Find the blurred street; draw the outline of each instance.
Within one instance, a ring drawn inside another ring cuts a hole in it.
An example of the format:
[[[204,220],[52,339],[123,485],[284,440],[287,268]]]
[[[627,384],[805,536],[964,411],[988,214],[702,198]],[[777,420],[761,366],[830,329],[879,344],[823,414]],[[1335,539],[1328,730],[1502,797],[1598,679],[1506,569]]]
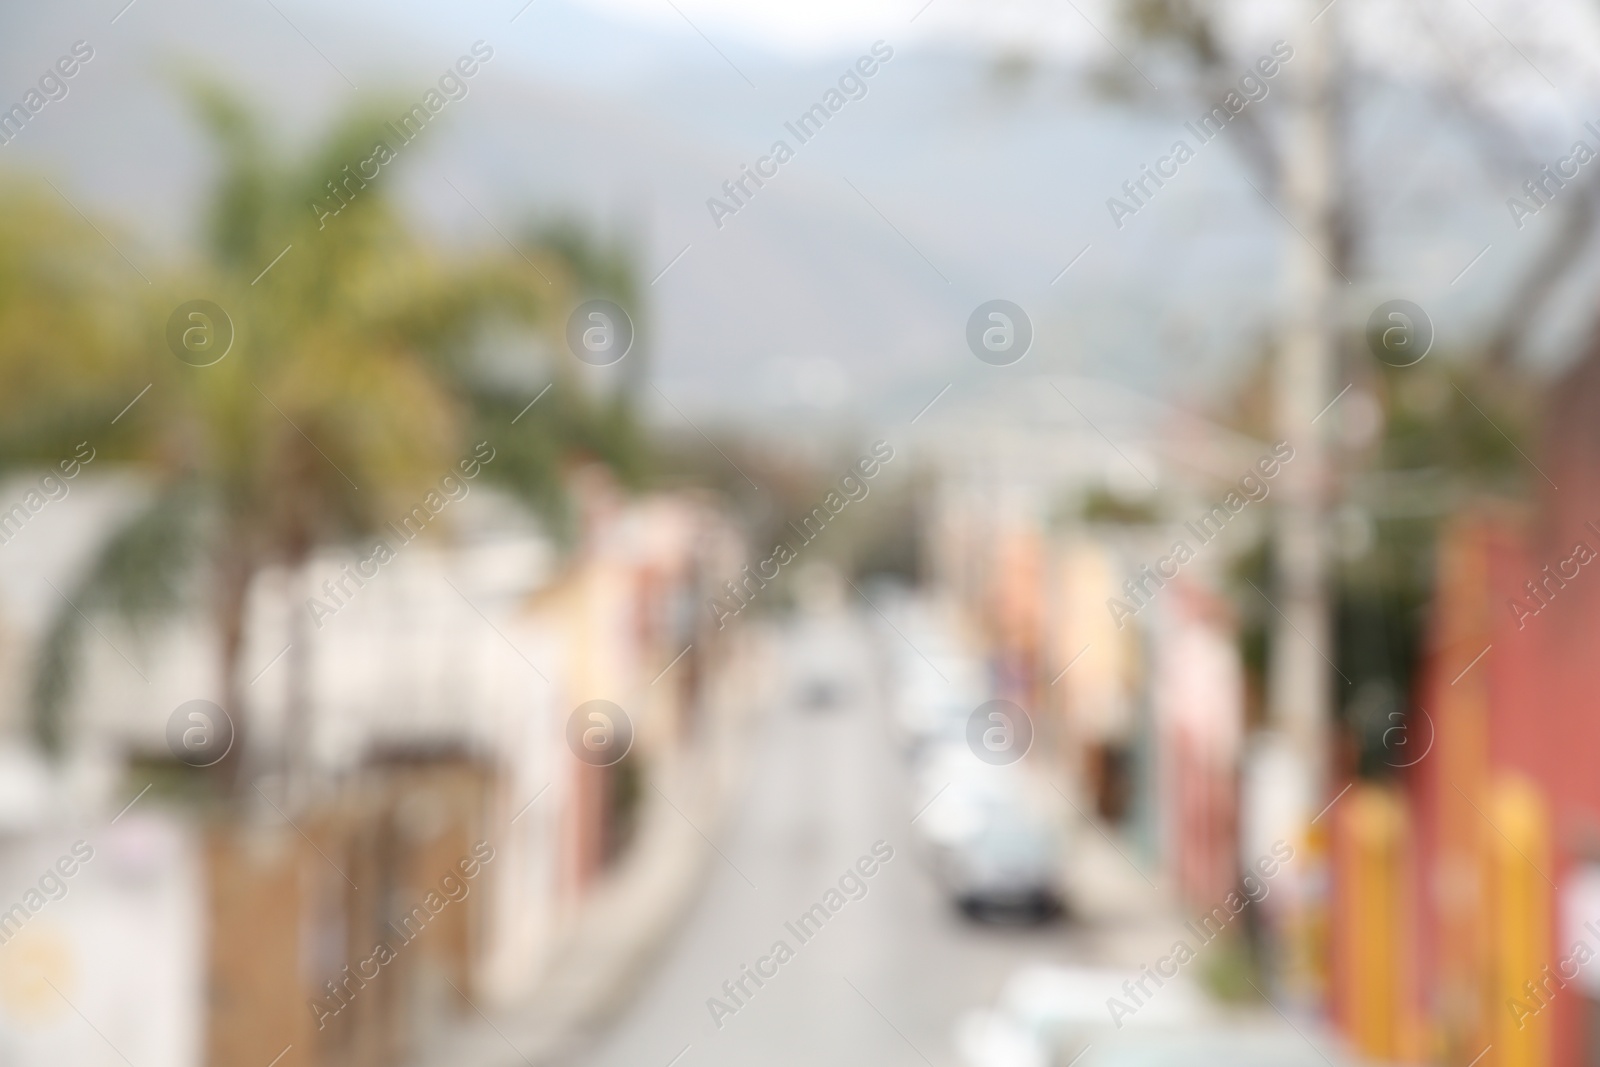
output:
[[[0,574],[0,1067],[1596,1067],[1600,1052],[1600,664],[1587,645],[1600,626],[1600,166],[1600,8],[1593,1],[1149,0],[759,4],[744,0],[73,1],[0,13]]]
[[[909,784],[889,734],[881,627],[869,607],[833,607],[788,623],[775,642],[781,655],[775,705],[754,722],[747,780],[725,834],[703,828],[720,845],[700,899],[627,1013],[583,1060],[585,1067],[666,1064],[688,1047],[679,1064],[689,1067],[742,1064],[955,1064],[954,1031],[960,1013],[992,1000],[1004,979],[1023,962],[1082,958],[1086,939],[1070,926],[978,925],[964,919],[933,883],[912,841]],[[879,839],[894,847],[894,857],[869,880],[866,897],[850,903],[804,946],[784,929],[822,896]],[[798,951],[719,1031],[705,1003],[761,955],[782,937]]]

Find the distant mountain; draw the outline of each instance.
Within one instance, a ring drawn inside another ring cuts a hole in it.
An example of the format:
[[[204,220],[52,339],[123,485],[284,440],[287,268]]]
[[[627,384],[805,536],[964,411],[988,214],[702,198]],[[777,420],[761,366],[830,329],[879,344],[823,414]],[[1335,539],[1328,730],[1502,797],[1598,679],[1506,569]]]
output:
[[[451,5],[357,1],[340,8],[294,0],[220,5],[193,0],[102,1],[17,8],[0,17],[0,101],[15,98],[76,39],[91,41],[96,57],[14,143],[0,148],[0,164],[45,170],[81,208],[117,219],[135,263],[185,254],[207,184],[205,148],[173,87],[173,72],[191,66],[223,75],[253,95],[291,142],[303,141],[356,99],[417,100],[476,39],[488,42],[496,55],[385,177],[425,225],[452,241],[499,245],[478,210],[509,234],[531,217],[576,212],[636,244],[649,304],[639,310],[657,385],[686,412],[755,429],[908,418],[945,383],[959,380],[980,394],[1017,373],[1068,372],[1192,402],[1221,392],[1275,316],[1279,252],[1295,234],[1241,177],[1224,133],[1118,230],[1105,202],[1184,133],[1188,105],[1136,110],[1093,97],[1078,70],[1043,63],[1022,80],[1002,81],[984,53],[898,47],[854,99],[803,144],[784,126],[823,99],[872,41],[826,60],[787,60],[719,30],[715,46],[690,27],[623,23],[559,0]],[[1444,342],[1469,330],[1448,308],[1468,309],[1532,243],[1485,260],[1457,293],[1445,284],[1485,243],[1508,236],[1494,192],[1472,193],[1472,174],[1457,175],[1447,200],[1426,189],[1430,212],[1401,219],[1397,232],[1417,237],[1386,261],[1394,277],[1421,279],[1396,292],[1434,308]],[[964,325],[978,303],[1000,296],[1023,305],[1038,331],[1033,350],[1019,368],[989,368],[965,350]],[[782,138],[795,155],[718,228],[706,203]],[[1396,209],[1420,196],[1401,188]]]

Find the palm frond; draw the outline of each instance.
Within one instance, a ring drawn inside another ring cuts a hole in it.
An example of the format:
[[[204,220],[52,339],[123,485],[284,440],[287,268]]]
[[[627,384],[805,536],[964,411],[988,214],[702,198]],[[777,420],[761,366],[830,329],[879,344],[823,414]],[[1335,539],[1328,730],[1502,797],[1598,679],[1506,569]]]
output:
[[[65,596],[40,648],[32,695],[33,733],[45,751],[59,755],[65,739],[64,709],[70,696],[81,657],[85,617],[104,611],[130,623],[149,625],[172,617],[183,607],[199,541],[200,497],[192,486],[179,485],[158,494],[106,541],[94,563]]]

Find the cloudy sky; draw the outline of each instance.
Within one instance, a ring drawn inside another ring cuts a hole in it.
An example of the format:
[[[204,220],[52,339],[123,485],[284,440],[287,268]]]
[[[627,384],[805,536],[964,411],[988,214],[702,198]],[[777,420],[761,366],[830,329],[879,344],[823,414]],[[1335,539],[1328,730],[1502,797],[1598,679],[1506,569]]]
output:
[[[0,163],[48,175],[77,206],[111,219],[136,262],[167,263],[188,254],[208,172],[205,148],[173,88],[173,71],[198,66],[240,85],[272,120],[286,151],[298,150],[343,109],[380,99],[408,105],[479,38],[497,50],[471,87],[393,171],[394,193],[445,241],[492,250],[527,220],[572,212],[633,245],[648,299],[638,310],[656,383],[686,411],[759,427],[779,413],[817,421],[908,417],[948,382],[970,398],[1043,374],[1105,379],[1134,391],[1194,405],[1223,394],[1279,316],[1282,252],[1296,236],[1252,184],[1227,136],[1205,146],[1139,215],[1115,227],[1105,205],[1211,104],[1183,94],[1178,70],[1138,51],[1103,3],[813,0],[804,4],[701,0],[496,0],[488,2],[249,0],[222,9],[201,0],[98,0],[8,12],[0,43],[1,94],[17,95],[77,38],[92,40],[97,56],[15,144],[0,149]],[[1369,268],[1348,295],[1353,320],[1386,298],[1413,298],[1434,313],[1443,350],[1476,334],[1516,266],[1549,234],[1510,227],[1503,202],[1515,187],[1491,172],[1418,88],[1459,62],[1494,105],[1515,117],[1532,159],[1567,146],[1596,98],[1572,50],[1593,40],[1592,12],[1555,0],[1530,13],[1506,4],[1427,4],[1435,21],[1373,21],[1376,5],[1340,0],[1340,14],[1375,76],[1363,82],[1374,120],[1362,126],[1359,178],[1381,227]],[[734,215],[716,226],[706,201],[760,156],[879,39],[895,51],[867,87]],[[1035,348],[1014,368],[986,367],[965,349],[964,326],[976,305],[999,297],[1021,304],[1035,324]],[[1241,6],[1236,45],[1246,59],[1306,30],[1309,4]],[[1105,84],[1134,85],[1138,100],[1108,98]],[[1285,90],[1254,106],[1280,119]],[[1003,63],[1027,77],[997,77]]]

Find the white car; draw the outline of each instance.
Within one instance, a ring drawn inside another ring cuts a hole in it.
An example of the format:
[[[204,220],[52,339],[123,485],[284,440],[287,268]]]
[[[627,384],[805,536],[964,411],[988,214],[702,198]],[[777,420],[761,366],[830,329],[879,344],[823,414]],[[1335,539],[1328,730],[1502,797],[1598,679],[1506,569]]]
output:
[[[914,824],[936,876],[955,904],[969,917],[985,919],[1046,919],[1058,913],[1064,904],[1063,836],[1057,810],[1041,800],[1039,787],[1019,767],[1000,768],[981,763],[963,746],[945,745],[934,751],[916,775],[919,812]]]
[[[966,657],[932,652],[929,661],[914,653],[901,657],[894,672],[893,699],[894,720],[902,742],[911,758],[916,761],[931,746],[947,742],[962,742],[969,717],[986,699],[985,676],[981,663]]]
[[[1338,1053],[1336,1045],[1307,1024],[1295,1029],[1264,1004],[1253,1020],[1217,1011],[1185,973],[1168,980],[1133,1013],[1113,1023],[1108,1000],[1129,1000],[1123,984],[1139,976],[1137,970],[1037,964],[1021,970],[1008,979],[994,1008],[967,1012],[956,1024],[955,1045],[966,1067],[1221,1067],[1341,1067],[1352,1062]]]

